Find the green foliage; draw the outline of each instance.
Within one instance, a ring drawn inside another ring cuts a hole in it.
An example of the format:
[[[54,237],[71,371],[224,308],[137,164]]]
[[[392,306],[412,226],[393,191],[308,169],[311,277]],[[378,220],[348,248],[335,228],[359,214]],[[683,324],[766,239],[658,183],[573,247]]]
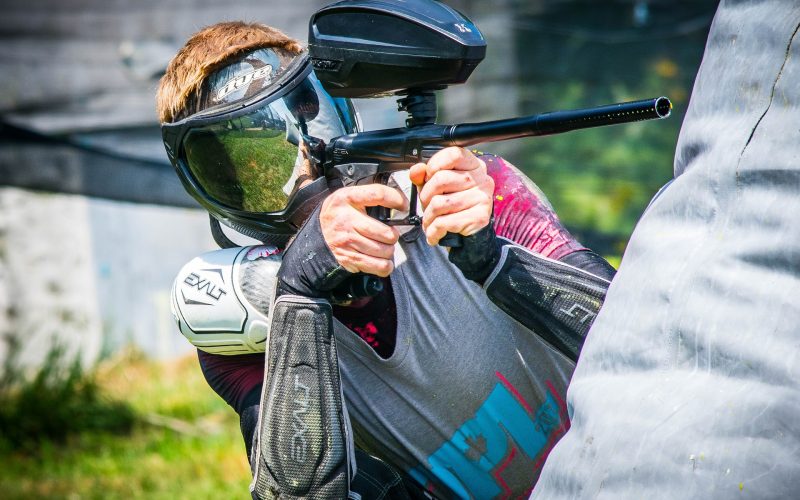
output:
[[[64,441],[57,443],[42,439],[35,454],[6,449],[0,452],[0,497],[6,499],[57,498],[107,499],[247,498],[250,473],[236,415],[207,385],[194,355],[167,363],[154,362],[135,351],[127,351],[104,361],[93,372],[100,391],[107,397],[125,400],[137,417],[129,433],[87,430],[72,434]]]
[[[237,165],[236,174],[242,187],[243,209],[254,212],[267,212],[282,209],[285,205],[287,197],[283,191],[284,185],[291,175],[297,155],[297,147],[286,141],[283,135],[271,137],[233,131],[220,138],[220,142],[224,145],[234,165]]]
[[[0,382],[0,447],[7,449],[22,449],[32,452],[38,450],[41,442],[62,443],[70,436],[85,431],[101,431],[122,433],[130,431],[135,419],[134,413],[129,405],[103,396],[94,374],[85,372],[78,359],[67,361],[63,348],[56,346],[49,351],[43,364],[33,376],[25,376],[16,364],[18,349],[13,341],[9,341],[10,347]]]
[[[648,4],[646,20],[632,15],[630,2],[552,2],[537,8],[520,10],[514,35],[516,88],[520,114],[582,108],[616,102],[668,96],[674,104],[673,115],[667,119],[583,130],[552,136],[514,141],[502,152],[537,183],[547,195],[564,223],[583,243],[604,255],[621,255],[634,226],[654,194],[672,178],[673,161],[678,135],[706,40],[707,28],[697,24],[697,20],[707,19],[709,24],[718,3],[710,0],[669,4]],[[678,35],[673,31],[674,26],[690,18],[696,28]],[[497,149],[487,145],[483,149],[490,152]]]
[[[520,156],[531,160],[519,166],[543,189],[556,209],[563,222],[589,246],[602,253],[620,255],[637,220],[656,191],[671,178],[674,150],[681,121],[682,109],[666,120],[641,122],[617,126],[583,130],[524,142]],[[565,85],[543,85],[536,89],[538,94],[550,96],[551,109],[573,109],[586,106],[588,82],[572,81]],[[608,90],[608,95],[590,100],[595,103],[614,102],[662,95],[670,84],[654,73],[638,82],[636,88],[629,88],[621,84]],[[686,94],[677,91],[678,99],[673,99],[679,108],[686,104],[679,97]]]

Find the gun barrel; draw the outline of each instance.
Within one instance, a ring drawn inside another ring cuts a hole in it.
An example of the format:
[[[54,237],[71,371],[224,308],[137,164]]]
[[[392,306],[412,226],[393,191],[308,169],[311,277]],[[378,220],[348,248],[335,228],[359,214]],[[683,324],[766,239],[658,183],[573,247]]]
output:
[[[666,96],[651,99],[613,104],[583,109],[551,112],[523,117],[485,122],[453,125],[446,133],[446,138],[452,145],[466,147],[485,142],[492,142],[523,137],[549,135],[579,129],[669,117],[673,105]]]

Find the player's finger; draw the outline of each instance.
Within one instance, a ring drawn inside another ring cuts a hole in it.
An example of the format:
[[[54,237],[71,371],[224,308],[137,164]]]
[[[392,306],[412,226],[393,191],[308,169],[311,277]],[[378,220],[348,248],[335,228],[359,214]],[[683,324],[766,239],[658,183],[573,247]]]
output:
[[[476,186],[477,182],[473,175],[469,172],[461,171],[440,171],[424,184],[423,188],[419,192],[419,197],[424,206],[428,205],[433,197],[437,195],[453,193],[467,190]]]
[[[364,213],[354,208],[353,212],[346,215],[349,225],[355,232],[364,237],[374,241],[388,245],[394,245],[399,238],[399,233],[397,229],[369,216]]]
[[[427,163],[427,173],[426,180],[430,180],[435,173],[444,170],[459,170],[466,171],[473,170],[480,167],[482,163],[478,158],[469,151],[463,148],[457,147],[448,147],[434,154]]]
[[[442,237],[449,232],[455,233],[467,236],[475,233],[490,223],[490,216],[482,206],[475,206],[467,210],[438,217],[429,225],[425,231],[427,242],[432,245],[436,245]]]
[[[409,168],[409,177],[412,183],[416,185],[419,189],[423,185],[426,179],[427,169],[427,165],[424,163],[418,163]]]
[[[360,208],[379,206],[401,210],[408,210],[408,201],[405,195],[398,189],[381,184],[369,184],[367,185],[346,187],[346,198],[352,206]]]
[[[487,205],[492,202],[483,191],[476,187],[468,190],[456,193],[435,196],[427,206],[423,214],[423,229],[439,216],[460,212],[482,204]]]
[[[391,260],[394,254],[395,246],[392,244],[385,244],[359,235],[359,238],[354,238],[352,242],[352,248],[356,251],[362,254],[381,259]]]
[[[351,272],[360,272],[385,277],[389,275],[394,270],[394,265],[391,259],[378,258],[354,251],[350,250],[343,250],[336,257],[340,264],[346,269]]]

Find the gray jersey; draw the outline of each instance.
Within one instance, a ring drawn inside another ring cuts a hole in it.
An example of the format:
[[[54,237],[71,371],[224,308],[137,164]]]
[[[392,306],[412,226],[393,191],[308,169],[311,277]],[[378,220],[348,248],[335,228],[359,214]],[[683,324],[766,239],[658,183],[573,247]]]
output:
[[[516,496],[531,491],[549,451],[569,426],[564,396],[574,364],[494,305],[478,285],[469,281],[448,261],[444,248],[428,246],[417,228],[398,243],[395,255],[396,270],[390,275],[397,307],[397,343],[391,358],[383,359],[356,334],[335,321],[345,399],[355,428],[357,444],[382,456],[443,496],[486,498]]]

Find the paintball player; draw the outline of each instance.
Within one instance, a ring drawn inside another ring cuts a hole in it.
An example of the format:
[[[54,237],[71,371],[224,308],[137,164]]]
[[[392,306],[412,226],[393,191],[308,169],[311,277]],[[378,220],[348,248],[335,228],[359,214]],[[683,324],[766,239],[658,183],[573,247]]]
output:
[[[237,411],[254,476],[251,491],[255,498],[408,498],[503,498],[530,493],[550,449],[569,427],[564,397],[580,347],[615,271],[601,258],[581,245],[565,230],[540,191],[515,168],[500,158],[450,147],[412,168],[408,176],[419,188],[424,219],[423,226],[397,229],[367,215],[366,207],[379,206],[408,211],[409,200],[398,187],[379,184],[349,186],[330,192],[324,177],[309,160],[305,136],[328,140],[358,130],[350,102],[331,98],[320,85],[300,44],[267,25],[228,22],[208,27],[193,35],[170,63],[158,91],[158,109],[168,153],[185,186],[218,221],[265,244],[255,248],[219,250],[196,259],[197,273],[212,271],[234,279],[248,311],[230,334],[221,327],[236,314],[185,299],[184,290],[200,282],[178,277],[172,302],[182,331],[192,322],[201,367],[211,387]],[[377,295],[331,306],[330,294],[358,272],[380,276],[384,286]],[[436,244],[447,232],[463,235],[463,246],[449,250]],[[266,331],[270,332],[245,343],[242,332]],[[226,294],[216,292],[219,303],[232,298],[229,282]],[[278,276],[264,271],[271,261]]]

